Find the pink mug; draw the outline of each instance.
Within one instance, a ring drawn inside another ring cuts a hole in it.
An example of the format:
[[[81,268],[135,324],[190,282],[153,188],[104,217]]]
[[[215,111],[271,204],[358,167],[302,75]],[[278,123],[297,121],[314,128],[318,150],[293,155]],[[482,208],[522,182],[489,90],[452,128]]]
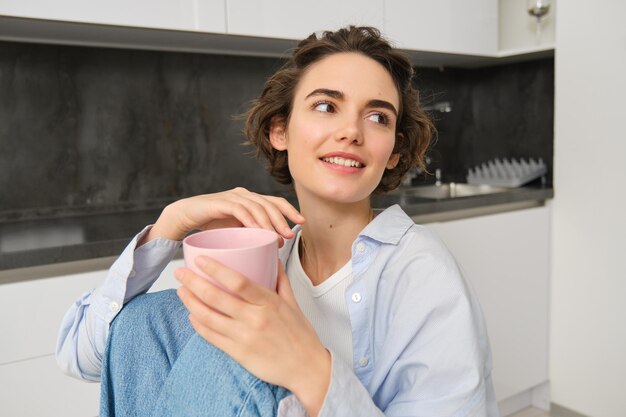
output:
[[[218,286],[223,287],[199,268],[195,263],[195,258],[200,255],[209,257],[234,270],[239,272],[254,282],[269,289],[275,290],[277,281],[278,243],[278,234],[267,229],[236,227],[209,230],[196,233],[186,237],[183,241],[183,253],[186,266],[198,275],[206,278]]]

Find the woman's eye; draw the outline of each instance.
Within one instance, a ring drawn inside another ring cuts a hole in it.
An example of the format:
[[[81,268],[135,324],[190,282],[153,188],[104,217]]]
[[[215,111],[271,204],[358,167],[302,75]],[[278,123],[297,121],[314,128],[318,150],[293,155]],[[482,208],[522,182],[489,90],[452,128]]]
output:
[[[319,102],[321,103],[317,103],[314,105],[314,109],[321,112],[327,112],[331,113],[334,112],[334,108],[332,104],[327,102]]]
[[[383,113],[373,113],[375,114],[371,114],[368,118],[373,121],[380,124],[387,125],[389,122],[389,118]]]

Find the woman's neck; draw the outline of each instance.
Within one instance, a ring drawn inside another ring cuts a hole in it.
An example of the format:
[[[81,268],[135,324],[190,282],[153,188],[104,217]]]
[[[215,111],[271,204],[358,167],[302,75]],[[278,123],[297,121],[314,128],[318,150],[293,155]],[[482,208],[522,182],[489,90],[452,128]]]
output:
[[[300,259],[304,270],[314,285],[318,285],[337,271],[350,260],[352,243],[363,229],[373,219],[373,213],[368,199],[359,202],[347,204],[342,204],[314,201],[309,201],[305,198],[300,200],[300,210],[306,220],[302,227],[300,238]]]

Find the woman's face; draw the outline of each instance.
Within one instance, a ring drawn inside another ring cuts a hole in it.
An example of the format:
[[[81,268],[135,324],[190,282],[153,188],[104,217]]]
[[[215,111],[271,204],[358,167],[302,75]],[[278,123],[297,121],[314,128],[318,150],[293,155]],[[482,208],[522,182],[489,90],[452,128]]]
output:
[[[277,150],[287,150],[290,170],[299,199],[306,194],[338,203],[354,203],[368,198],[380,182],[385,169],[396,167],[398,154],[391,155],[395,142],[395,130],[399,105],[399,95],[392,78],[384,67],[372,59],[357,53],[338,53],[326,57],[310,66],[301,79],[295,91],[291,115],[287,126],[275,123],[270,130],[270,141]]]

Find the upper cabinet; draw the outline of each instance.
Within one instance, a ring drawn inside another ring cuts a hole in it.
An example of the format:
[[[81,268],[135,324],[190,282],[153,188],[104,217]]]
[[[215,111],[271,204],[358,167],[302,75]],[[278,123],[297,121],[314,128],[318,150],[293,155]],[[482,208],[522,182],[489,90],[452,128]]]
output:
[[[376,26],[397,46],[407,51],[416,65],[433,66],[476,66],[492,64],[506,59],[512,61],[552,53],[554,41],[554,0],[550,12],[541,21],[541,39],[536,36],[536,20],[527,13],[527,0],[344,0],[319,0],[315,2],[298,2],[290,0],[106,0],[59,0],[52,2],[45,0],[0,0],[0,40],[86,45],[261,56],[284,56],[298,41],[314,32],[332,30],[352,24]]]
[[[223,0],[136,0],[131,1],[119,0],[98,0],[94,1],[74,0],[58,0],[54,1],[42,0],[17,1],[12,0],[0,0],[0,15],[58,21],[87,23],[120,26],[175,30],[195,30],[225,33],[225,8]]]
[[[411,50],[434,51],[456,54],[481,55],[495,55],[498,51],[498,0],[474,0],[470,1],[450,0],[385,0],[384,30],[388,37],[394,41],[398,47]]]
[[[383,16],[384,10],[384,0],[320,0],[313,2],[302,2],[290,0],[227,0],[227,33],[231,34],[300,40],[316,31],[331,30],[348,25],[369,25],[382,29],[384,22]]]

